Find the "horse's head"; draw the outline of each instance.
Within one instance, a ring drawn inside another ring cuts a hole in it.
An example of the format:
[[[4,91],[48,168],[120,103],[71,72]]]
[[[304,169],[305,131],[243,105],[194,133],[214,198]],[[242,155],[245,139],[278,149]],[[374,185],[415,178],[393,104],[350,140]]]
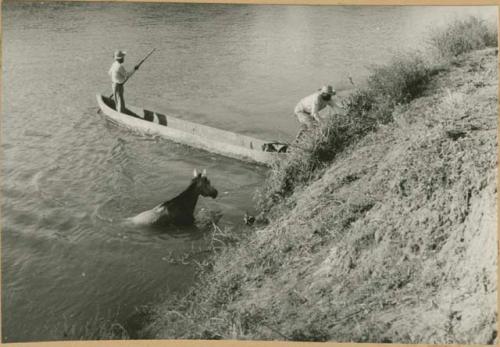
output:
[[[206,175],[206,170],[202,170],[204,171],[202,173],[198,173],[196,169],[195,169],[193,173],[194,176],[192,180],[192,184],[193,184],[195,188],[197,193],[205,197],[209,196],[213,198],[216,198],[218,194],[217,190],[212,186],[211,185],[209,180]]]

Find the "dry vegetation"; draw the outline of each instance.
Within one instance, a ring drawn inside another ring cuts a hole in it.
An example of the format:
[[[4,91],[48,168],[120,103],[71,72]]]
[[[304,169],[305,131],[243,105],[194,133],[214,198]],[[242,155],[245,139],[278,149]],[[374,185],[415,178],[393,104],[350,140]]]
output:
[[[433,34],[432,40],[439,53],[439,59],[430,59],[420,54],[401,55],[384,67],[375,68],[364,89],[357,90],[348,98],[349,114],[332,119],[293,148],[289,158],[275,164],[258,198],[259,205],[270,224],[259,228],[232,246],[220,248],[202,277],[199,285],[183,298],[172,300],[155,309],[156,319],[143,329],[143,337],[215,339],[280,339],[284,340],[431,343],[493,343],[496,337],[496,233],[495,194],[497,107],[497,49],[476,50],[496,44],[496,32],[474,17]]]
[[[289,158],[276,163],[258,197],[258,203],[268,224],[243,233],[217,229],[212,235],[214,257],[201,265],[200,283],[187,294],[153,307],[152,318],[136,335],[141,338],[232,339],[428,343],[494,343],[496,338],[496,262],[497,256],[496,217],[497,63],[498,50],[486,46],[496,46],[496,30],[473,17],[434,34],[431,39],[439,53],[437,60],[420,54],[400,55],[386,66],[375,68],[365,88],[357,90],[347,99],[349,115],[334,117],[291,150]]]
[[[497,46],[497,37],[496,23],[487,23],[475,17],[471,17],[465,20],[457,20],[444,30],[434,33],[430,38],[431,45],[435,47],[439,55],[445,58],[456,57],[464,53],[474,50],[479,50],[484,48]]]
[[[271,224],[249,235],[235,246],[222,249],[197,288],[183,298],[166,303],[156,310],[157,319],[144,330],[156,338],[286,339],[285,340],[430,343],[492,343],[496,336],[496,233],[495,198],[497,100],[497,53],[493,48],[462,56],[448,71],[443,71],[432,80],[432,92],[393,111],[394,122],[383,125],[340,153],[315,181],[296,190],[270,211]]]
[[[456,64],[459,55],[474,50],[497,46],[497,34],[496,27],[473,16],[465,20],[457,20],[444,29],[434,32],[430,37],[430,48],[424,52],[418,51],[403,53],[396,56],[385,66],[374,67],[365,87],[356,89],[344,102],[348,108],[347,117],[336,117],[329,120],[293,147],[289,159],[276,162],[267,181],[259,193],[257,202],[261,210],[266,212],[298,188],[315,180],[330,164],[337,154],[342,152],[345,148],[354,144],[381,125],[392,122],[394,109],[405,105],[425,92],[432,93],[432,77]]]

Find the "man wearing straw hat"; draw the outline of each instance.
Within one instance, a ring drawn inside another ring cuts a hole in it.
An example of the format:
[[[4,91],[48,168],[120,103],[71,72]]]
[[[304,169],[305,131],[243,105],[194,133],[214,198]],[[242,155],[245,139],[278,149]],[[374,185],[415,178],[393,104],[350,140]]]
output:
[[[108,73],[111,77],[112,83],[113,96],[115,101],[116,110],[122,113],[125,112],[124,87],[124,83],[137,69],[138,71],[138,66],[135,66],[133,71],[127,72],[123,65],[126,52],[119,50],[114,53],[114,61]]]
[[[295,115],[301,124],[301,128],[295,139],[297,140],[301,137],[306,130],[321,122],[319,115],[319,112],[327,106],[333,108],[337,107],[343,110],[345,109],[338,103],[332,99],[332,96],[336,95],[336,91],[329,85],[327,86],[323,86],[319,91],[304,98],[299,102],[295,108]]]

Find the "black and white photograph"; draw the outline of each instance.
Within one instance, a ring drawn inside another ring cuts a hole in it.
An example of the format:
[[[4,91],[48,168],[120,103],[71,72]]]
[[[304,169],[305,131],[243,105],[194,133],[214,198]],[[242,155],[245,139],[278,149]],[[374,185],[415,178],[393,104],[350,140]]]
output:
[[[431,344],[497,344],[497,248],[498,8],[494,6],[395,6],[152,2],[3,0],[1,4],[2,53],[1,150],[1,340],[2,344],[51,341],[102,340],[227,340]]]

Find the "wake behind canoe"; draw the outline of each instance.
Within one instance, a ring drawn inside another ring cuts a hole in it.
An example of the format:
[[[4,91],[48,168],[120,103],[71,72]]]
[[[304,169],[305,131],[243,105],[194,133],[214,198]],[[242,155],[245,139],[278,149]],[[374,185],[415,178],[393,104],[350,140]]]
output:
[[[278,156],[285,155],[285,153],[271,152],[265,150],[273,147],[272,142],[259,139],[187,121],[160,113],[127,105],[127,113],[116,112],[113,100],[100,94],[97,94],[97,102],[103,114],[118,124],[139,132],[149,135],[157,135],[169,140],[182,144],[232,158],[240,160],[268,165]]]

